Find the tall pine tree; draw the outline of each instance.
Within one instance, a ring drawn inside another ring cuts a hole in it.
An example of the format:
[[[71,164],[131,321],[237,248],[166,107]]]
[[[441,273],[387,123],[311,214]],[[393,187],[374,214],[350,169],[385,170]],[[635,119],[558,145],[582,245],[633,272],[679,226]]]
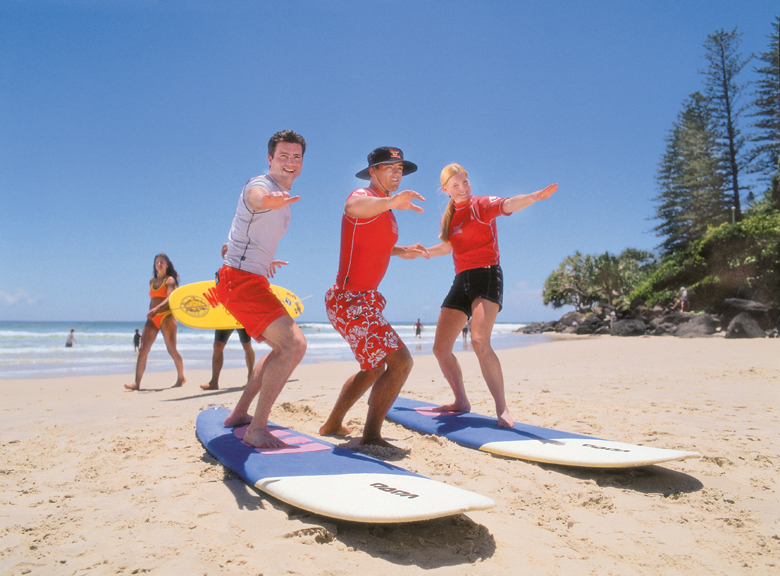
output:
[[[728,221],[730,207],[726,176],[721,159],[716,127],[708,100],[697,91],[684,102],[684,107],[667,138],[667,147],[658,170],[657,181],[660,193],[655,199],[656,205],[655,219],[661,222],[653,230],[664,239],[660,247],[663,254],[668,255],[685,249],[694,241],[702,236],[710,225],[718,225]]]
[[[709,67],[702,72],[706,77],[707,98],[709,99],[718,133],[718,139],[725,171],[731,190],[732,204],[735,209],[737,221],[742,219],[739,178],[740,174],[745,170],[747,163],[743,153],[745,138],[741,135],[738,125],[739,118],[744,109],[738,102],[747,85],[738,81],[737,77],[750,59],[743,60],[739,51],[741,35],[736,28],[731,32],[727,32],[723,29],[709,36],[704,45],[706,49],[705,57],[709,63]]]
[[[759,77],[755,84],[752,117],[756,118],[754,125],[757,130],[751,140],[757,144],[754,151],[755,157],[754,171],[759,173],[768,180],[780,170],[780,102],[780,16],[773,23],[773,32],[769,35],[770,41],[769,50],[756,57],[766,65],[754,68]]]

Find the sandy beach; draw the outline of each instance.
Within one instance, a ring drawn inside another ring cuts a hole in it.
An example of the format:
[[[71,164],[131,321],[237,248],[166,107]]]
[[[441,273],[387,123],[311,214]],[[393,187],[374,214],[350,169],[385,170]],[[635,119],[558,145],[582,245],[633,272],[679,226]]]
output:
[[[778,574],[780,570],[780,499],[777,492],[780,449],[780,365],[777,340],[727,340],[718,336],[702,339],[571,337],[540,345],[500,351],[512,415],[517,421],[632,443],[700,452],[702,458],[626,470],[598,470],[544,465],[495,457],[385,422],[385,437],[403,449],[391,456],[393,463],[431,478],[489,496],[497,502],[493,509],[436,520],[396,525],[353,524],[313,515],[254,491],[215,461],[197,440],[193,423],[200,408],[212,403],[234,404],[241,392],[245,370],[224,371],[219,391],[203,392],[197,387],[208,380],[209,372],[186,370],[187,385],[171,390],[175,372],[147,373],[140,394],[123,390],[131,375],[0,381],[0,422],[2,505],[0,512],[0,574],[67,575],[79,574],[326,575],[663,574]],[[272,420],[315,437],[345,378],[357,369],[354,361],[299,365],[272,412]],[[433,356],[418,356],[403,395],[432,402],[449,400],[449,390]],[[492,414],[492,403],[472,352],[458,352],[475,412]],[[365,399],[350,412],[350,423],[359,434],[365,413]]]

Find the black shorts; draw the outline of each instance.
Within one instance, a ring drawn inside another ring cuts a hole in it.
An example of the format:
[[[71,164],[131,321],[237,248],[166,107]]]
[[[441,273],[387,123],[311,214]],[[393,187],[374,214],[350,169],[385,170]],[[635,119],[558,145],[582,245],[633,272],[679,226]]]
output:
[[[225,344],[227,343],[234,330],[232,329],[226,330],[215,330],[215,338],[214,343],[221,342]],[[247,333],[245,329],[239,327],[238,333],[241,344],[245,344],[251,341],[251,337]]]
[[[503,306],[503,276],[500,264],[488,267],[467,270],[456,275],[451,288],[441,307],[463,311],[470,318],[473,301],[479,297],[497,303],[500,311]]]

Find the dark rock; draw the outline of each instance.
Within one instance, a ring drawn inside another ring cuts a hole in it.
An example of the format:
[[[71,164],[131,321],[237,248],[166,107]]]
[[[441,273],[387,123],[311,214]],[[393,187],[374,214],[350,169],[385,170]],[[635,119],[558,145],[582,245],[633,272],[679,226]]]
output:
[[[592,335],[607,335],[611,334],[611,330],[610,326],[605,324],[592,333],[594,334]]]
[[[547,322],[542,325],[542,332],[548,332],[555,331],[555,329],[558,323],[557,321],[553,321],[551,322]]]
[[[754,319],[750,313],[746,312],[741,312],[729,322],[725,337],[728,338],[761,338],[766,337],[766,333],[761,327],[759,323]]]
[[[628,319],[626,320],[618,320],[612,325],[611,332],[612,336],[640,336],[646,334],[647,324],[640,319]]]
[[[773,320],[770,307],[755,301],[732,298],[724,300],[720,310],[720,315],[724,326],[730,326],[731,321],[741,313],[747,313],[754,319],[763,330],[767,330],[773,328],[777,318]]]
[[[709,314],[696,315],[696,316],[688,321],[679,325],[676,334],[679,337],[687,338],[704,337],[716,333],[720,325],[719,321]]]
[[[585,315],[580,312],[576,311],[572,311],[565,314],[558,320],[559,324],[563,324],[566,326],[572,326],[575,321],[579,324],[585,319]]]
[[[649,333],[654,336],[671,335],[675,335],[678,330],[678,326],[671,323],[660,323],[655,326],[655,328]]]

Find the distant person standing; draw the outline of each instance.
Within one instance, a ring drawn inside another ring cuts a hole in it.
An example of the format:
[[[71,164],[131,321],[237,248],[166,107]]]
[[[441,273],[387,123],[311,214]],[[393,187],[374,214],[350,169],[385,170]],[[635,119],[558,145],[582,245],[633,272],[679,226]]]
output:
[[[510,215],[552,195],[559,188],[555,183],[539,191],[507,198],[472,196],[467,171],[459,164],[450,164],[443,169],[440,176],[441,188],[450,198],[441,223],[440,238],[442,243],[428,249],[429,256],[453,255],[456,274],[450,291],[443,301],[435,332],[433,351],[455,397],[454,402],[438,407],[440,411],[469,412],[471,407],[465,390],[461,368],[452,350],[458,334],[463,333],[465,344],[466,328],[470,320],[471,345],[478,359],[483,377],[494,399],[499,427],[513,427],[513,421],[506,403],[502,368],[498,358],[491,346],[491,334],[498,313],[502,307],[503,291],[503,276],[499,261],[496,218],[502,215]]]
[[[400,392],[413,366],[411,354],[382,313],[386,304],[385,298],[378,292],[378,287],[387,270],[392,255],[407,259],[428,255],[423,245],[397,246],[398,228],[392,209],[420,212],[424,210],[411,202],[425,199],[418,193],[409,189],[397,193],[402,177],[418,170],[416,165],[404,159],[402,151],[394,147],[380,147],[368,154],[368,167],[356,174],[357,179],[370,180],[369,186],[352,191],[345,203],[342,218],[339,266],[335,285],[326,292],[325,303],[329,321],[349,344],[361,370],[347,379],[328,418],[319,430],[322,435],[348,435],[352,430],[343,425],[343,420],[349,410],[366,391],[373,386],[369,399],[369,408],[360,444],[392,447],[381,436],[381,427],[387,413]]]
[[[173,387],[181,387],[186,380],[183,374],[183,360],[177,349],[177,322],[173,316],[168,304],[170,296],[179,283],[179,277],[172,263],[165,253],[155,255],[153,273],[153,277],[150,281],[150,306],[146,322],[143,329],[135,371],[135,379],[133,383],[124,385],[127,390],[140,390],[141,381],[146,367],[149,352],[159,332],[162,331],[167,350],[174,362],[177,373],[177,379]]]
[[[135,329],[135,333],[133,337],[133,340],[134,352],[138,352],[141,339],[141,334],[139,333],[139,329]]]
[[[71,328],[70,332],[67,337],[66,340],[65,347],[70,348],[76,343],[75,334],[75,329]]]
[[[418,318],[417,322],[414,324],[415,332],[415,337],[417,338],[421,338],[421,334],[423,327],[423,326],[419,318]]]

